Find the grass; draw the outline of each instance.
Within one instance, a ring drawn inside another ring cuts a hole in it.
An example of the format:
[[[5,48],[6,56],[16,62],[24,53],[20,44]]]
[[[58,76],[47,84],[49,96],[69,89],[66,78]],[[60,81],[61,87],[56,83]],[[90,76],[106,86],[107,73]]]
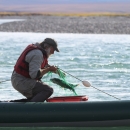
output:
[[[81,17],[96,16],[109,16],[110,17],[115,16],[113,17],[121,16],[130,17],[130,13],[115,13],[105,12],[101,13],[103,12],[99,12],[85,13],[44,13],[40,12],[42,13],[37,13],[23,12],[0,12],[0,16],[33,16],[37,15],[52,16],[72,16]]]

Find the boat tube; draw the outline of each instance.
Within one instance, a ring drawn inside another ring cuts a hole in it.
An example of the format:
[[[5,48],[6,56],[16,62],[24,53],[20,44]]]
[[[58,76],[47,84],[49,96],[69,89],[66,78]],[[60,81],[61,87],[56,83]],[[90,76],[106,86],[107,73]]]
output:
[[[88,101],[72,102],[44,102],[46,103],[38,102],[9,102],[1,102],[0,105],[0,125],[1,127],[6,126],[6,127],[15,126],[31,126],[58,127],[78,127],[105,126],[130,126],[130,101],[125,100],[123,101],[96,101],[92,102]]]

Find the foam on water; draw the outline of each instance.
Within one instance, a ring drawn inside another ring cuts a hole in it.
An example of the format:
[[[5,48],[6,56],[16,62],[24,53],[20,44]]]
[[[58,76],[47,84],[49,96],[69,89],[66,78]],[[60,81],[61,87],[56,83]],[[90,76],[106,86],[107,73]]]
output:
[[[43,41],[44,38],[49,37],[56,39],[59,45],[60,53],[55,52],[55,55],[51,56],[48,63],[56,65],[60,68],[66,71],[82,80],[86,80],[90,82],[93,86],[119,98],[123,100],[130,100],[130,83],[129,79],[130,75],[130,35],[126,35],[88,34],[70,34],[32,33],[12,33],[0,32],[0,81],[6,80],[10,79],[13,68],[16,61],[20,54],[27,45],[31,43],[39,42]],[[88,87],[83,86],[81,82],[67,75],[69,82],[79,84],[79,85],[76,89],[77,95],[86,95],[89,97],[89,101],[117,100],[105,94],[99,91],[98,91],[91,87],[87,88]],[[10,81],[0,83],[0,100],[5,100],[23,98],[23,96],[13,89]],[[51,96],[58,96],[73,95],[72,91],[67,90],[65,91],[54,84],[49,83],[54,89],[54,94]],[[47,82],[44,78],[43,81]]]

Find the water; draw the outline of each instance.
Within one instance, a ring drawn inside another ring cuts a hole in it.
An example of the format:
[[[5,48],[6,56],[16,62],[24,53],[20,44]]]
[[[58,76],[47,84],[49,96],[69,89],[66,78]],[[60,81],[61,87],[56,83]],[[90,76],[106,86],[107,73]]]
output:
[[[50,34],[40,33],[12,33],[0,32],[0,81],[2,81],[10,79],[13,68],[16,61],[22,51],[28,44],[43,41],[44,38],[49,37],[56,39],[59,44],[60,53],[55,52],[54,56],[51,56],[49,60],[49,64],[53,64],[58,66],[62,69],[77,77],[82,80],[87,80],[95,87],[119,98],[123,100],[130,100],[130,79],[129,81],[130,75],[130,35],[121,35],[87,34],[54,34],[48,33]],[[71,83],[80,84],[76,89],[77,95],[86,95],[89,97],[89,101],[100,101],[117,100],[112,97],[105,94],[91,87],[87,88],[88,87],[83,86],[81,82],[67,75],[67,80]],[[23,98],[23,96],[13,89],[10,81],[0,83],[0,100],[4,100],[15,99]],[[54,89],[54,94],[51,96],[58,96],[75,95],[71,91],[62,89],[60,87],[53,84],[49,82],[49,83]],[[47,82],[46,77],[43,81]],[[57,75],[53,75],[54,77]]]
[[[25,19],[0,19],[0,24],[11,22],[18,21],[23,21]]]

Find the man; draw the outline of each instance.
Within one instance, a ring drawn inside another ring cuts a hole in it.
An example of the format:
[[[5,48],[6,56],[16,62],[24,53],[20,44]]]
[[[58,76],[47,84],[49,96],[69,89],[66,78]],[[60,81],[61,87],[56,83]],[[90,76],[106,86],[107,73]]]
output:
[[[50,71],[56,73],[57,69],[55,66],[52,66],[48,65],[48,59],[51,54],[54,54],[54,51],[60,52],[59,51],[57,47],[57,42],[54,40],[50,38],[46,38],[43,42],[29,45],[22,53],[17,61],[15,67],[14,65],[14,70],[12,76],[11,75],[11,80],[13,87],[28,99],[28,101],[33,102],[43,102],[52,95],[53,91],[53,88],[42,82],[40,80],[42,77],[44,75]]]

